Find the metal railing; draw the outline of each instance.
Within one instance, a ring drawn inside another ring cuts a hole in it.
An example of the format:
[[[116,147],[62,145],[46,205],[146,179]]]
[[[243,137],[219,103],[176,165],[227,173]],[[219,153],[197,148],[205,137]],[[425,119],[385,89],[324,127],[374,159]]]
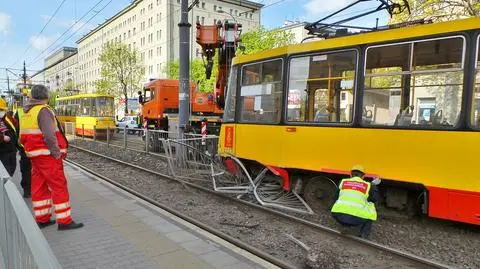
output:
[[[108,147],[117,147],[137,151],[158,154],[166,156],[167,152],[162,141],[169,140],[177,141],[180,140],[208,155],[214,156],[217,154],[218,140],[218,136],[210,135],[202,137],[200,134],[185,134],[184,139],[179,139],[179,132],[174,132],[159,130],[153,130],[134,128],[121,128],[115,127],[111,128],[97,129],[96,126],[82,126],[77,129],[75,127],[75,123],[69,122],[65,122],[65,134],[70,143],[74,144],[78,141],[94,141],[90,145],[95,146],[96,142],[104,144]]]
[[[15,185],[11,182],[7,172],[2,164],[0,164],[0,247],[2,259],[0,259],[0,267],[7,269],[28,269],[32,268],[45,269],[58,269],[62,268],[58,262],[53,252],[41,231],[33,218],[32,214]]]

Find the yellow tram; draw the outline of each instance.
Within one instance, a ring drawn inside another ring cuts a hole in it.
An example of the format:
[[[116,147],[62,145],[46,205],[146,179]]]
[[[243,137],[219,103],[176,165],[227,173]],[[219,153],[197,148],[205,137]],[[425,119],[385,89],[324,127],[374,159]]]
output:
[[[250,166],[266,166],[279,168],[288,173],[281,173],[286,190],[293,188],[293,181],[301,179],[303,189],[295,191],[303,194],[308,203],[320,202],[314,193],[325,190],[325,181],[334,182],[345,176],[354,164],[363,164],[370,176],[379,176],[385,181],[381,184],[385,205],[404,210],[412,202],[419,202],[424,213],[434,217],[480,225],[480,179],[475,169],[480,151],[480,17],[448,22],[421,25],[350,35],[284,47],[256,54],[235,57],[231,71],[219,147],[220,152],[236,156]]]
[[[93,137],[95,132],[95,137],[106,137],[107,131],[108,129],[115,130],[114,105],[114,97],[110,95],[98,94],[81,94],[65,97],[60,97],[56,99],[56,108],[59,120],[63,125],[67,122],[75,122],[75,135]]]

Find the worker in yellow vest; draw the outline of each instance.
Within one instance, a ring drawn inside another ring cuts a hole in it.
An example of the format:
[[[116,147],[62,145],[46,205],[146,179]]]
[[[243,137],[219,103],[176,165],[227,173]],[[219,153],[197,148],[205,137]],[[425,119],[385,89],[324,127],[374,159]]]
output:
[[[15,124],[14,120],[11,116],[7,114],[7,105],[6,101],[2,98],[0,98],[0,158],[2,163],[10,176],[14,176],[13,175],[16,169],[16,142],[17,140]]]
[[[67,140],[52,108],[47,105],[48,99],[48,89],[42,85],[34,85],[31,90],[31,97],[24,107],[24,111],[20,118],[20,141],[23,145],[27,157],[31,160],[32,168],[32,180],[31,185],[32,201],[35,218],[40,228],[46,227],[55,223],[51,218],[52,201],[58,225],[58,230],[63,230],[74,229],[83,227],[83,223],[77,223],[72,220],[67,182],[64,174],[63,159],[65,159],[68,145]]]
[[[373,221],[377,220],[377,212],[374,204],[377,200],[377,186],[381,181],[378,177],[370,183],[364,180],[364,170],[362,166],[356,164],[351,171],[351,178],[343,179],[340,183],[336,201],[331,210],[332,215],[342,226],[347,227],[360,228],[360,237],[367,238],[371,233]]]
[[[23,189],[23,198],[31,198],[31,163],[26,154],[22,144],[21,145],[19,130],[20,130],[19,121],[20,118],[23,114],[23,108],[19,107],[16,111],[14,117],[17,123],[16,127],[18,140],[17,147],[20,157],[20,169],[22,178],[20,183]]]

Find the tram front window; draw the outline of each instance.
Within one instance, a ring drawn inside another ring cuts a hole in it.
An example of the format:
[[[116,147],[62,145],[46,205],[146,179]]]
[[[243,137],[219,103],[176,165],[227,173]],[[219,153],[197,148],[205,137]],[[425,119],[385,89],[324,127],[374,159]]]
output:
[[[354,81],[356,69],[357,55],[356,51],[343,51],[330,53],[305,56],[293,58],[290,62],[289,87],[288,98],[287,120],[294,122],[339,123],[351,122],[353,111],[353,95]]]
[[[96,100],[96,107],[97,115],[95,116],[106,117],[113,117],[114,115],[114,105],[113,98],[103,97],[97,97]]]
[[[281,108],[281,100],[283,89],[282,81],[283,63],[282,59],[277,59],[258,63],[250,64],[242,66],[242,73],[240,93],[240,122],[276,123],[280,122]]]

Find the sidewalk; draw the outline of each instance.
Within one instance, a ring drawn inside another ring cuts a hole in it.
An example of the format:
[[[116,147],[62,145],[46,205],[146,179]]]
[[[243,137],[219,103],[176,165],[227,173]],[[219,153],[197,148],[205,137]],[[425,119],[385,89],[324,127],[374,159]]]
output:
[[[237,269],[272,268],[276,267],[243,250],[236,247],[200,229],[173,216],[167,212],[155,208],[130,196],[117,188],[98,182],[85,174],[66,164],[65,169],[69,184],[73,217],[76,221],[85,223],[85,227],[81,229],[68,231],[58,231],[56,224],[42,230],[63,268],[144,268],[199,269],[228,268]],[[17,171],[14,182],[19,186],[20,176]],[[26,200],[31,207],[31,199]]]

